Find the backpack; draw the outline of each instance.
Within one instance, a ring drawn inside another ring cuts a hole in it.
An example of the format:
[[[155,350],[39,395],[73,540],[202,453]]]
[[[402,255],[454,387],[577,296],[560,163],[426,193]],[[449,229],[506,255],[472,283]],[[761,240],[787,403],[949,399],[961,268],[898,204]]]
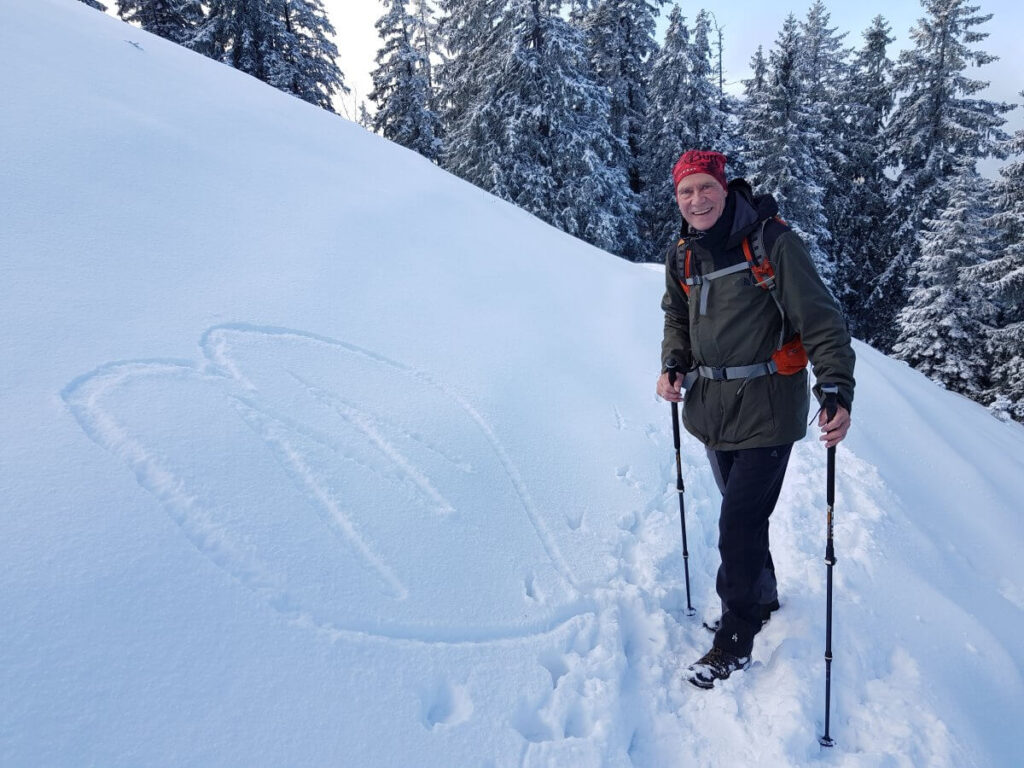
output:
[[[805,369],[808,363],[808,356],[798,333],[785,341],[786,319],[785,309],[778,297],[774,270],[764,244],[764,233],[766,225],[773,220],[785,226],[783,219],[777,216],[762,220],[760,226],[743,239],[742,245],[745,261],[704,275],[693,275],[692,270],[692,249],[687,246],[679,281],[684,293],[689,297],[691,286],[707,284],[701,292],[700,314],[706,314],[710,283],[719,277],[750,269],[756,285],[767,291],[778,308],[782,322],[777,347],[769,362],[737,367],[718,368],[699,366],[700,375],[719,380],[745,378],[776,373],[783,375],[794,375]],[[681,238],[676,247],[685,245],[687,239]]]

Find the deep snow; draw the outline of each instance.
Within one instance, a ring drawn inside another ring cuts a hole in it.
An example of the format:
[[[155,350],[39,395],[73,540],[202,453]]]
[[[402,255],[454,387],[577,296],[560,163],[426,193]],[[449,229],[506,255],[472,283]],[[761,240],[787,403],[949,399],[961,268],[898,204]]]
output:
[[[0,377],[0,701],[0,764],[7,766],[656,766],[677,765],[1010,766],[1024,763],[1015,728],[1024,706],[1024,566],[1021,562],[1024,432],[859,344],[854,430],[838,452],[836,620],[832,731],[838,748],[823,753],[824,453],[812,435],[797,446],[771,534],[784,606],[756,641],[753,667],[706,694],[680,682],[680,670],[709,647],[699,618],[713,615],[717,492],[698,443],[683,441],[695,619],[685,617],[669,406],[655,399],[662,276],[586,246],[353,125],[70,0],[0,0],[0,211],[0,316],[4,375]]]

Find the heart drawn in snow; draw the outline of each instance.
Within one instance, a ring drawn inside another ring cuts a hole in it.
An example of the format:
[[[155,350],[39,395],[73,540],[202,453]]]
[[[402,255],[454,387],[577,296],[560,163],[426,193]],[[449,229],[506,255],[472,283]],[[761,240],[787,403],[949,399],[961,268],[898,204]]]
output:
[[[108,364],[72,382],[62,393],[76,419],[95,442],[124,460],[197,549],[280,612],[325,630],[354,631],[389,637],[452,642],[481,641],[545,631],[581,610],[573,577],[531,499],[515,465],[495,433],[470,403],[425,373],[346,343],[289,330],[236,325],[213,327],[201,337],[202,366],[174,361],[139,361]]]

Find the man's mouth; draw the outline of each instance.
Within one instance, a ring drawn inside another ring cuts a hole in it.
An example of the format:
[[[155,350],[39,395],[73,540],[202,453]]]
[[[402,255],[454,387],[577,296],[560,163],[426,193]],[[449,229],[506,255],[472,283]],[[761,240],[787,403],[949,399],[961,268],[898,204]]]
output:
[[[700,216],[710,213],[712,211],[713,205],[706,208],[700,210],[694,209],[691,215]]]

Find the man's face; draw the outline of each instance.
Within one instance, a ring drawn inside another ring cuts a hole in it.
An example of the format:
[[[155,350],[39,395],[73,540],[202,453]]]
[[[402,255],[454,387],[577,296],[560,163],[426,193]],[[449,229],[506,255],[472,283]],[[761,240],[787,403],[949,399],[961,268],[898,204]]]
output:
[[[676,200],[683,217],[692,228],[702,231],[710,229],[718,220],[724,210],[727,196],[727,192],[714,177],[705,173],[694,173],[683,178],[676,188]]]

